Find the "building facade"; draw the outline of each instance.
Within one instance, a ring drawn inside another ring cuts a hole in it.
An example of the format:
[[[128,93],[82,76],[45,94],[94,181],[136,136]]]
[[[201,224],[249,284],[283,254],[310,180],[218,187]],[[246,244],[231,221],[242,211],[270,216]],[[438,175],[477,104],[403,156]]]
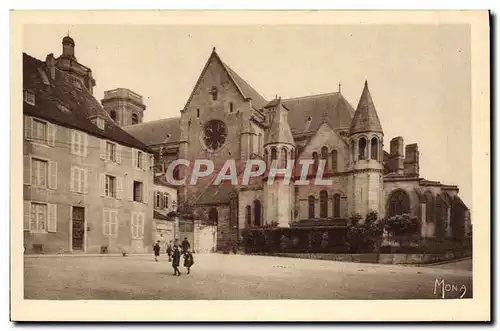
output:
[[[319,177],[332,181],[326,185],[286,185],[279,175],[272,185],[267,184],[265,174],[246,185],[215,185],[212,177],[203,178],[194,185],[183,185],[178,188],[179,206],[190,206],[207,216],[210,222],[217,225],[217,238],[219,248],[241,239],[241,229],[273,223],[285,227],[299,220],[333,220],[374,211],[381,217],[407,213],[417,216],[420,221],[422,236],[463,238],[465,231],[465,220],[468,210],[458,195],[458,187],[424,179],[419,174],[419,153],[417,144],[404,145],[402,136],[390,140],[388,152],[384,150],[386,138],[366,81],[356,108],[352,107],[339,90],[331,93],[286,99],[276,98],[270,101],[265,99],[222,60],[214,48],[179,117],[125,126],[125,130],[154,150],[156,163],[168,163],[178,158],[190,160],[204,158],[214,161],[216,169],[221,169],[227,160],[234,159],[244,162],[254,158],[262,158],[269,165],[277,161],[277,171],[283,174],[300,159],[309,159],[312,163],[307,178]],[[190,178],[190,167],[177,167],[179,178]]]
[[[78,62],[75,56],[75,44],[72,38],[66,36],[63,40],[63,53],[57,59],[50,53],[44,62],[23,53],[24,123],[24,141],[23,145],[24,167],[24,245],[27,253],[48,253],[77,252],[92,253],[147,252],[151,250],[152,242],[153,197],[150,193],[153,184],[152,151],[144,144],[120,128],[92,95],[95,84],[91,70]]]

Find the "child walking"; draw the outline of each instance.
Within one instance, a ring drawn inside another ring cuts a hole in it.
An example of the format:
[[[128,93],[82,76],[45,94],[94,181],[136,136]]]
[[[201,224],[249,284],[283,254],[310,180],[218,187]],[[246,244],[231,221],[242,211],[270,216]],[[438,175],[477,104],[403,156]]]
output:
[[[174,270],[174,275],[180,276],[181,273],[180,272],[178,268],[180,263],[180,251],[178,246],[176,244],[173,249],[172,266]]]
[[[158,240],[156,244],[155,244],[153,248],[154,250],[155,262],[158,262],[158,257],[160,254],[160,241]]]
[[[187,249],[187,250],[184,256],[184,267],[188,268],[187,269],[187,274],[190,274],[190,269],[191,267],[194,263],[194,259],[192,254],[191,249]]]

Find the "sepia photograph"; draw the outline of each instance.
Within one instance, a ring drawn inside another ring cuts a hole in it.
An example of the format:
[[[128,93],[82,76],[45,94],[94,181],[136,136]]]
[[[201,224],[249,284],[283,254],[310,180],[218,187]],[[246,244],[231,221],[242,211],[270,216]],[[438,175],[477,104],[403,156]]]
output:
[[[299,309],[295,318],[336,320],[341,317],[330,312],[315,318],[314,308],[342,313],[360,304],[374,315],[383,307],[396,307],[407,312],[391,315],[393,320],[410,319],[409,309],[417,320],[489,320],[490,217],[489,212],[489,21],[488,12],[282,12],[213,12],[105,13],[15,11],[11,13],[12,133],[11,239],[13,320],[61,320],[64,313],[42,308],[55,304],[73,312],[66,315],[69,320],[87,320],[94,312],[99,320],[178,320],[190,311],[157,317],[124,311],[116,304],[149,304],[210,306],[211,312],[190,312],[199,319],[227,320],[217,306],[240,311],[231,317],[248,320],[284,318],[269,306],[294,316],[290,303],[308,304],[308,315]],[[372,317],[350,312],[345,318],[361,320],[389,319],[382,314]],[[111,300],[115,312],[103,318],[98,308]],[[26,306],[42,309],[30,318]],[[77,311],[78,301],[90,310]]]

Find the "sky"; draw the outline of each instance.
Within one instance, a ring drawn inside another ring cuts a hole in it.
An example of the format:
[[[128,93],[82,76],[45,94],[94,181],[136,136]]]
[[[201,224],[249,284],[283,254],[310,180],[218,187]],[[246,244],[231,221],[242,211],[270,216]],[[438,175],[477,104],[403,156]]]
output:
[[[420,175],[425,178],[459,186],[462,199],[471,208],[472,174],[470,32],[469,25],[256,25],[212,26],[206,25],[25,25],[23,32],[23,51],[43,61],[49,52],[58,57],[62,50],[61,39],[68,34],[75,40],[75,54],[79,62],[91,68],[97,83],[93,93],[98,100],[102,99],[104,91],[119,87],[128,88],[142,95],[146,108],[144,121],[179,116],[214,46],[222,60],[242,77],[269,101],[276,95],[286,98],[333,92],[338,92],[340,82],[342,93],[355,109],[366,79],[384,131],[385,150],[389,151],[389,142],[393,137],[403,136],[405,144],[418,143],[420,154]]]

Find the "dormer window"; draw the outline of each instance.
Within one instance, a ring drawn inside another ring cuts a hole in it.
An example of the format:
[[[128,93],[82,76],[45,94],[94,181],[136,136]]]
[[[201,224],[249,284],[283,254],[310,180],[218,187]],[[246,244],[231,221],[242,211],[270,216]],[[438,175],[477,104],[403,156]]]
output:
[[[68,108],[61,104],[58,104],[57,106],[59,110],[60,110],[66,113],[71,113],[71,109],[70,111]]]
[[[99,129],[104,130],[105,128],[105,122],[103,118],[97,118],[97,125]]]
[[[34,106],[35,104],[35,94],[33,92],[26,90],[24,92],[24,101],[29,104]]]

